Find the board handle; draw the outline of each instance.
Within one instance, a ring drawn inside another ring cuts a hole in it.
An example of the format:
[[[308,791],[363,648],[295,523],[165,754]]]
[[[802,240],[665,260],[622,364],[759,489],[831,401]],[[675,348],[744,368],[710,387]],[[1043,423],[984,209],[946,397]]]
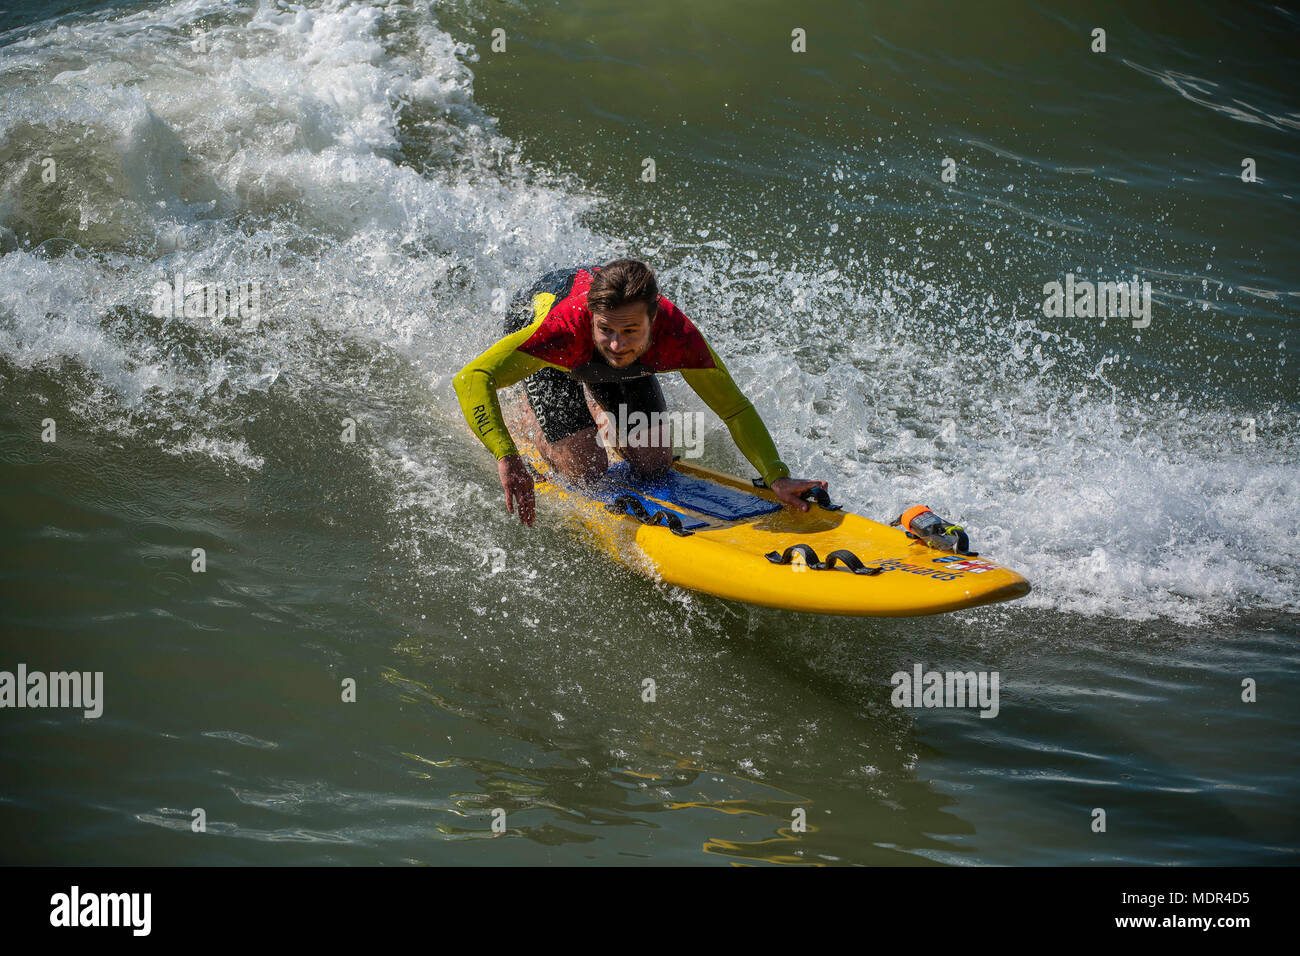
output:
[[[832,503],[827,491],[823,488],[816,486],[803,491],[799,496],[802,500],[813,501],[825,510],[832,511],[841,510],[841,505]],[[770,490],[770,486],[761,478],[752,478],[752,484],[757,488]]]
[[[799,496],[802,500],[809,501],[813,501],[825,510],[832,511],[840,510],[841,506],[837,504],[832,504],[828,492],[817,485],[802,492]]]
[[[658,511],[651,515],[640,500],[633,495],[618,495],[612,502],[606,505],[606,510],[616,514],[626,514],[647,525],[659,525],[667,527],[674,535],[682,537],[691,536],[694,532],[684,528],[679,517],[675,514],[665,511]]]
[[[791,563],[793,555],[797,553],[803,557],[805,566],[817,570],[832,570],[838,561],[854,574],[859,575],[873,576],[881,574],[884,569],[880,567],[865,567],[860,559],[853,552],[843,549],[832,551],[825,561],[821,561],[813,548],[804,542],[787,547],[784,552],[779,553],[775,551],[765,554],[766,559],[775,564],[786,565]]]

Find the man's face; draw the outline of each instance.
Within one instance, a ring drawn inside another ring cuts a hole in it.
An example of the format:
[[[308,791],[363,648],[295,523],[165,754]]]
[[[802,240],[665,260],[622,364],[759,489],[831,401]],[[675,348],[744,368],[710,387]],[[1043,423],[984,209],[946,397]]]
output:
[[[650,344],[651,321],[645,303],[635,302],[608,313],[593,313],[593,340],[597,350],[609,365],[618,368],[625,367],[633,363],[648,351]]]

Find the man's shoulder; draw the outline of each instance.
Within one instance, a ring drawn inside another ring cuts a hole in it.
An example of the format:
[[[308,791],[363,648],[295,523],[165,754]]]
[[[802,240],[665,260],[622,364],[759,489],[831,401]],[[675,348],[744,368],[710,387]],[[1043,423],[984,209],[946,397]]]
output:
[[[584,281],[585,286],[589,288],[591,279],[595,272],[599,271],[599,266],[589,264],[565,267],[553,270],[542,275],[531,287],[532,294],[549,293],[555,296],[557,304],[571,297],[581,276],[585,273],[586,277]]]
[[[564,329],[572,333],[580,330],[584,321],[589,321],[590,317],[587,306],[587,295],[593,279],[592,273],[584,267],[576,270],[569,276],[563,288],[554,293],[556,298],[545,319],[543,325],[556,330]]]
[[[704,337],[689,318],[670,300],[660,294],[654,324],[654,343],[642,360],[656,371],[668,371],[684,369],[708,369],[716,366]]]
[[[536,289],[556,296],[555,301],[528,339],[519,346],[519,350],[553,364],[570,369],[589,360],[592,352],[589,315],[586,308],[586,295],[593,277],[586,266],[571,270],[561,270],[543,277],[543,281],[551,280],[552,287]]]

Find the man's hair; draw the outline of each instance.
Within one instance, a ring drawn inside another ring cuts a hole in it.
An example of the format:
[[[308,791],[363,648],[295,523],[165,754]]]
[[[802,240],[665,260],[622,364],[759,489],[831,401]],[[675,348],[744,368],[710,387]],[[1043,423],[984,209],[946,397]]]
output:
[[[659,292],[653,271],[644,263],[631,259],[620,259],[609,263],[596,271],[587,296],[588,309],[593,313],[607,313],[637,302],[643,302],[650,319],[655,317]]]

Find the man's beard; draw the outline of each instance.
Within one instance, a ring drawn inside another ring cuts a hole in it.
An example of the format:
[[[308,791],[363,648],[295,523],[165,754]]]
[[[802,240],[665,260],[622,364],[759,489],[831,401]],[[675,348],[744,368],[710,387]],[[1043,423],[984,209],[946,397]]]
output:
[[[644,349],[638,352],[633,352],[630,357],[624,359],[626,365],[634,364],[642,358],[649,351],[652,344],[652,340],[648,341]],[[624,367],[615,364],[610,355],[603,349],[596,345],[596,351],[606,363],[612,367]]]

